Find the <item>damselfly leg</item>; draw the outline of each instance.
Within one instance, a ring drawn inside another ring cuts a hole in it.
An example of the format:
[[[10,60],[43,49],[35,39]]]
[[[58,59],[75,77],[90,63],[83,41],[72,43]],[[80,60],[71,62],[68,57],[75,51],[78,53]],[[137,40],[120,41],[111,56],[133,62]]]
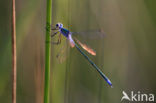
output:
[[[57,32],[54,33],[50,36],[53,37],[58,33],[59,33],[58,41],[56,42],[51,42],[52,44],[59,45],[61,42],[61,32],[60,34],[58,30]]]
[[[58,31],[54,33],[50,36],[53,37],[58,33],[60,32]]]

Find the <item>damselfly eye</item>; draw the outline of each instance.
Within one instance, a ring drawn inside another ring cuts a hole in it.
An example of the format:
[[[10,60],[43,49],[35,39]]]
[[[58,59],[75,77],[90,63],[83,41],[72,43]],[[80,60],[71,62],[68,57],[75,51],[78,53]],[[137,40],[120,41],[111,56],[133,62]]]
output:
[[[56,24],[56,28],[57,27],[60,25]]]

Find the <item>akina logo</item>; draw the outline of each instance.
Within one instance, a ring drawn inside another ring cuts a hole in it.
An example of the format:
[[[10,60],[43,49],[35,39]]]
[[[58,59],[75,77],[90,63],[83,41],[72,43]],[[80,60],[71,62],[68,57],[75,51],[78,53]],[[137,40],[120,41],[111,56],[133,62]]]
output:
[[[132,101],[145,102],[154,102],[155,101],[155,97],[154,94],[150,93],[149,94],[143,93],[142,94],[139,90],[138,92],[131,91],[130,94],[127,94],[124,90],[122,93],[123,95],[121,99],[121,101],[127,100],[128,101]]]

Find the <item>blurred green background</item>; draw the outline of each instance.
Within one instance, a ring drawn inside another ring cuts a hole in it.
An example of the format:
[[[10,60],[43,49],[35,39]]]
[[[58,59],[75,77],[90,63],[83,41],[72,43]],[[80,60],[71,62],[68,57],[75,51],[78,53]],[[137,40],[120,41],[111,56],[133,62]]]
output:
[[[82,0],[53,0],[52,14],[52,24],[54,25],[58,22],[63,23],[65,28],[67,28],[72,31],[83,31],[101,29],[106,33],[105,38],[98,38],[94,39],[79,37],[79,39],[91,46],[97,53],[96,57],[89,56],[102,70],[112,81],[114,88],[110,88],[106,83],[93,68],[75,48],[71,49],[65,62],[61,64],[57,61],[56,56],[61,47],[65,41],[64,37],[62,43],[60,46],[51,45],[51,70],[50,103],[119,103],[121,99],[123,90],[128,93],[132,91],[144,93],[151,93],[156,94],[155,70],[156,66],[156,45],[155,47],[156,41],[156,0]],[[44,50],[45,46],[46,0],[16,0],[17,40],[17,94],[17,103],[43,103],[44,68]],[[0,77],[0,103],[11,103],[11,87],[12,83],[11,78],[11,8],[11,0],[1,0],[0,3]],[[57,40],[57,36],[56,38],[51,40]]]

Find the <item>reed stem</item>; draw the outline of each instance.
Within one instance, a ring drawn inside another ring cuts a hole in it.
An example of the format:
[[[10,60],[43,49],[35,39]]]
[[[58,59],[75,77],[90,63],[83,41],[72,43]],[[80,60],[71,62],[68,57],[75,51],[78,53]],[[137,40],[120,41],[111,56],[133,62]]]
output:
[[[16,19],[15,4],[15,0],[12,0],[12,103],[16,103],[16,77],[17,73],[16,75],[17,68],[16,63]]]
[[[44,84],[45,82],[44,87],[44,103],[49,103],[49,98],[50,84],[50,49],[51,49],[50,45],[51,39],[50,35],[51,31],[51,22],[52,8],[52,0],[47,0],[47,4],[46,17],[46,37],[45,52],[45,79]]]

